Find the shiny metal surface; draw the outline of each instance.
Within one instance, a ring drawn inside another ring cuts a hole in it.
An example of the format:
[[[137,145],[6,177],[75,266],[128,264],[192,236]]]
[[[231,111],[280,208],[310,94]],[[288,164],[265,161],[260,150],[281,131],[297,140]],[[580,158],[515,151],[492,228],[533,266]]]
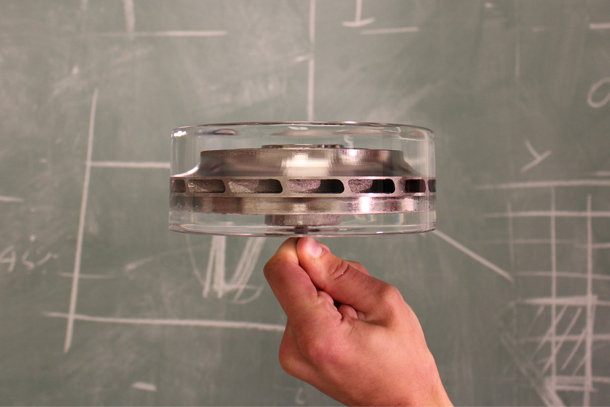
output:
[[[224,214],[266,215],[265,222],[270,225],[289,226],[314,226],[339,224],[341,214],[379,214],[435,211],[434,179],[421,176],[404,159],[401,151],[376,149],[345,148],[341,145],[309,145],[287,144],[283,145],[269,145],[258,148],[201,151],[199,165],[188,172],[171,176],[170,206],[172,210]]]

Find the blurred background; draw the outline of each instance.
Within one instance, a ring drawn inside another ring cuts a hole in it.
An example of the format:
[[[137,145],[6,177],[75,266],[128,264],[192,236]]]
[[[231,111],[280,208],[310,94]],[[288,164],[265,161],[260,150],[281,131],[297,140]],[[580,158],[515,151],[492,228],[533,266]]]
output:
[[[177,126],[246,121],[345,120],[403,123],[428,127],[436,132],[438,230],[428,234],[323,240],[337,255],[363,263],[374,275],[397,286],[418,315],[452,401],[458,405],[610,405],[610,7],[606,0],[375,0],[0,0],[0,391],[1,405],[337,405],[335,401],[284,373],[276,360],[285,318],[264,279],[261,268],[282,241],[276,238],[229,238],[179,234],[167,231],[170,131]]]

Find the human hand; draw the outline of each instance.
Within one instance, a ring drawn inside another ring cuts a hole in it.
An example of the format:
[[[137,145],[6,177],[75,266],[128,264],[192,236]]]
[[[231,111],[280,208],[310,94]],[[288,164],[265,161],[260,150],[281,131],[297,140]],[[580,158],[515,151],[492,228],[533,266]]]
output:
[[[280,348],[280,364],[286,372],[314,386],[324,393],[345,404],[352,405],[401,405],[438,406],[451,404],[441,382],[435,362],[428,348],[418,319],[395,287],[371,276],[361,264],[340,259],[331,253],[328,247],[317,242],[312,238],[291,238],[284,242],[265,266],[265,275],[274,293],[287,316],[287,324]]]

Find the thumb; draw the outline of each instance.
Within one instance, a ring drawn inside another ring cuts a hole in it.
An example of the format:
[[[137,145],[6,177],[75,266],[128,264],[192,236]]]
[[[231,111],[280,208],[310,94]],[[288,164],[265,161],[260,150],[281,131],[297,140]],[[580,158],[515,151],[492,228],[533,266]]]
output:
[[[391,285],[369,275],[365,270],[361,270],[351,262],[342,259],[332,254],[329,249],[312,238],[299,238],[296,249],[300,265],[310,277],[315,286],[329,294],[334,300],[352,307],[356,310],[372,318],[376,316],[383,317],[390,311],[397,301],[404,302],[398,290]]]

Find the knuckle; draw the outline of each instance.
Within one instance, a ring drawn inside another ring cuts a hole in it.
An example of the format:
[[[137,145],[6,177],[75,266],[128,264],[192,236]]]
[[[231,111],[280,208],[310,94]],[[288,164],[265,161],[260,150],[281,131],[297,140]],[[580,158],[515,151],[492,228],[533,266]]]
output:
[[[381,301],[385,303],[392,304],[396,304],[404,302],[402,295],[398,289],[394,286],[389,284],[384,284],[379,290],[378,294]]]
[[[339,357],[341,353],[339,348],[334,341],[328,339],[330,338],[314,338],[301,347],[301,351],[305,359],[309,361],[313,364],[320,367],[335,365],[338,361]]]
[[[345,276],[352,268],[349,262],[345,261],[341,259],[337,259],[339,260],[330,266],[328,270],[328,275],[331,280],[337,280]]]
[[[281,345],[279,353],[279,363],[282,369],[288,374],[295,377],[299,375],[298,363],[297,359],[293,352],[288,351],[286,347],[282,346]]]
[[[265,265],[263,268],[263,273],[267,280],[275,273],[279,270],[280,270],[284,267],[282,258],[277,257],[272,257]]]

